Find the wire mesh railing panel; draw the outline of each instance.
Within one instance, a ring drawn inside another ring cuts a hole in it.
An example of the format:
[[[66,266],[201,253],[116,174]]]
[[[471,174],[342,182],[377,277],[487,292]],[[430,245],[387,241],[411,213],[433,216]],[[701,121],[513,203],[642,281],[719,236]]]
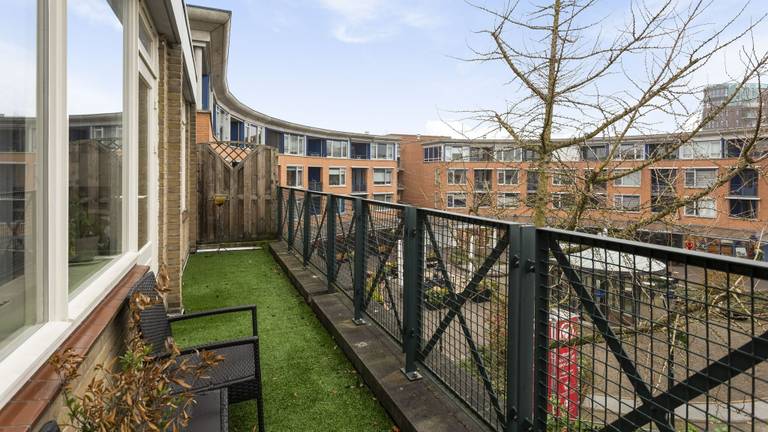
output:
[[[504,428],[506,413],[506,385],[508,266],[509,231],[507,225],[483,221],[471,221],[463,217],[453,218],[443,213],[426,213],[423,222],[425,252],[422,272],[421,323],[421,339],[420,358],[425,367],[429,370],[488,424],[498,431]]]
[[[548,396],[547,427],[556,430],[570,429],[696,431],[713,430],[768,431],[768,364],[762,362],[768,354],[768,286],[764,267],[743,261],[729,261],[684,251],[657,250],[651,247],[582,235],[553,232],[547,234],[549,255],[547,302],[548,325],[547,346],[537,352],[539,356],[546,355]]]
[[[327,253],[326,249],[327,239],[327,233],[328,211],[327,202],[329,198],[325,195],[312,194],[308,200],[309,228],[310,245],[308,250],[309,256],[309,263],[319,270],[320,273],[327,276]]]
[[[335,241],[335,280],[336,284],[342,292],[350,298],[353,296],[354,268],[355,235],[354,214],[354,199],[340,196],[336,196],[335,221],[335,232],[336,236]]]
[[[289,239],[289,215],[290,213],[289,206],[291,202],[290,195],[289,191],[288,191],[279,187],[278,192],[278,198],[280,201],[280,205],[278,206],[280,226],[278,228],[278,232],[280,233],[281,239],[287,242]]]
[[[294,239],[292,249],[300,255],[303,253],[305,237],[304,232],[304,226],[305,218],[304,213],[307,209],[306,208],[305,192],[295,191],[295,207],[293,223],[293,232]]]
[[[363,309],[368,316],[379,325],[397,341],[402,343],[403,316],[403,259],[404,217],[402,208],[372,201],[363,202],[367,208],[366,214],[366,239],[364,252],[366,256]]]

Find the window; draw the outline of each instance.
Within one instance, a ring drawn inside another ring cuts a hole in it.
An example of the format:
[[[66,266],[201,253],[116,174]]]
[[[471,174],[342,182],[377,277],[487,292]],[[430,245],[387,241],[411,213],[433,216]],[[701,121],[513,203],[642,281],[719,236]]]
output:
[[[0,152],[6,153],[4,160],[0,165],[0,238],[2,242],[0,249],[0,358],[5,347],[15,340],[25,328],[36,324],[41,320],[43,299],[39,292],[37,275],[40,270],[38,259],[42,252],[36,245],[36,240],[41,233],[38,224],[37,203],[42,184],[39,180],[42,173],[36,161],[42,158],[45,147],[38,147],[38,108],[37,99],[38,77],[36,71],[37,46],[36,41],[37,18],[36,2],[21,2],[11,7],[5,6],[0,19],[0,41],[13,49],[16,59],[4,59],[6,66],[0,69],[0,92],[3,96],[0,102],[0,111],[6,116],[0,116],[3,125],[0,129]]]
[[[441,195],[439,192],[435,192],[434,195],[434,208],[438,208],[438,209],[442,207],[442,202]]]
[[[581,156],[582,160],[591,161],[605,160],[608,155],[608,148],[604,143],[599,145],[589,146],[583,146],[581,149]]]
[[[685,205],[685,216],[691,216],[707,218],[715,218],[716,216],[715,200],[710,198],[703,198],[692,202]]]
[[[487,191],[492,189],[492,169],[473,169],[474,189],[477,191]]]
[[[441,182],[441,178],[440,169],[438,168],[437,167],[434,171],[434,184],[437,186],[439,186]]]
[[[395,160],[395,144],[391,143],[375,143],[375,142],[371,144],[371,159],[376,159]]]
[[[553,173],[552,178],[552,184],[556,186],[564,186],[571,185],[575,183],[575,174],[573,170],[558,170]]]
[[[700,168],[696,169],[685,169],[685,188],[708,188],[716,183],[718,171],[716,168]]]
[[[493,160],[494,154],[493,149],[488,147],[470,147],[470,156],[469,160],[472,161],[478,162],[480,161],[489,162]]]
[[[346,186],[346,168],[328,168],[329,176],[329,186]]]
[[[138,117],[139,126],[138,143],[139,160],[138,169],[138,245],[140,248],[148,242],[149,236],[149,211],[148,207],[149,195],[149,177],[148,172],[149,162],[151,155],[149,148],[149,143],[151,130],[149,126],[153,108],[150,103],[151,97],[151,89],[144,79],[139,78]]]
[[[624,160],[640,160],[644,159],[644,145],[635,143],[621,143],[619,150],[619,159]]]
[[[467,169],[447,169],[447,183],[450,185],[465,185],[467,182]]]
[[[291,155],[305,155],[306,137],[304,136],[289,134],[284,134],[284,153]]]
[[[640,195],[614,195],[614,205],[616,209],[620,211],[637,212],[640,210]]]
[[[467,204],[467,197],[466,193],[447,193],[447,208],[466,208]]]
[[[288,187],[303,187],[303,166],[288,166],[286,170],[286,183]]]
[[[124,150],[122,133],[123,127],[123,1],[101,0],[101,4],[108,13],[98,20],[84,19],[78,11],[77,2],[69,3],[67,17],[67,83],[69,126],[69,288],[72,294],[88,280],[122,254],[124,190],[122,176]],[[95,93],[99,95],[95,100],[76,96]],[[99,51],[99,62],[93,62],[94,50]]]
[[[684,144],[679,148],[681,159],[718,159],[722,157],[722,144],[720,139],[715,140],[697,141]]]
[[[563,209],[571,207],[573,204],[573,195],[569,193],[552,193],[552,199],[553,207],[557,209]]]
[[[676,193],[677,169],[659,168],[651,170],[651,190],[652,194],[664,194],[673,195]]]
[[[614,186],[621,187],[639,187],[641,183],[642,172],[641,171],[619,170],[617,168],[615,175],[620,175],[621,177],[614,179]]]
[[[374,185],[380,186],[385,185],[392,185],[392,169],[388,168],[373,168],[373,179]]]
[[[386,202],[390,203],[393,202],[393,194],[389,193],[385,193],[387,194],[373,194],[372,196],[373,200]]]
[[[340,140],[326,140],[327,152],[327,157],[338,158],[348,158],[349,152],[349,142]]]
[[[441,161],[442,159],[442,146],[433,146],[431,147],[424,147],[424,162]]]
[[[445,146],[445,161],[461,161],[469,159],[469,147],[455,146]]]
[[[496,160],[504,162],[521,161],[522,159],[522,149],[518,148],[510,147],[497,147],[495,154]]]
[[[734,196],[745,196],[756,197],[758,192],[757,188],[758,184],[758,172],[754,169],[744,169],[732,178],[730,182],[729,195]]]
[[[651,194],[651,211],[655,213],[662,212],[668,209],[675,204],[677,199],[676,195],[664,194]]]
[[[497,207],[502,208],[515,208],[519,207],[520,203],[520,193],[504,193],[498,193],[497,198]]]
[[[517,185],[519,180],[519,170],[513,169],[499,169],[497,172],[497,181],[499,185]]]
[[[535,192],[538,188],[538,172],[530,170],[529,169],[526,173],[527,181],[526,180],[527,186],[527,191],[531,192],[531,191]]]
[[[483,208],[490,207],[492,203],[492,194],[485,192],[474,192],[473,195],[473,202],[475,207],[479,208]]]
[[[729,215],[732,217],[746,219],[757,219],[758,217],[759,199],[738,199],[728,198],[729,206]]]

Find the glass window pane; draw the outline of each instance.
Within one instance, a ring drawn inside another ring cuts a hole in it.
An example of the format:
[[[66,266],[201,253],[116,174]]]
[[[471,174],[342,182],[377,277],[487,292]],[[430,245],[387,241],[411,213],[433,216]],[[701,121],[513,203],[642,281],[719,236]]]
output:
[[[143,79],[139,79],[139,116],[138,153],[139,151],[138,178],[138,243],[139,249],[148,242],[148,219],[149,215],[148,206],[148,186],[149,140],[150,106],[149,102],[150,92],[150,87]]]
[[[123,55],[122,0],[101,0],[90,2],[69,2],[67,10],[67,80],[69,128],[69,286],[71,293],[122,252],[121,242],[123,197],[122,179],[123,131]]]
[[[0,55],[3,60],[3,66],[0,70],[0,359],[13,337],[28,326],[38,323],[41,319],[41,300],[36,282],[37,262],[36,238],[38,233],[37,224],[37,199],[40,186],[37,163],[41,149],[36,139],[38,131],[37,112],[37,92],[36,1],[4,3],[3,12],[0,16]]]

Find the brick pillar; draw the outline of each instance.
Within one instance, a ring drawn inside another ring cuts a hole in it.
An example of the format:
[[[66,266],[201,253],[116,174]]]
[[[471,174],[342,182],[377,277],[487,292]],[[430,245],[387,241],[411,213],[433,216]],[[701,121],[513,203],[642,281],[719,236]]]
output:
[[[185,101],[183,95],[183,61],[181,48],[163,42],[159,50],[160,59],[159,108],[160,122],[160,130],[158,154],[160,163],[159,170],[159,259],[161,267],[167,271],[169,293],[167,300],[169,310],[178,311],[182,309],[181,274],[186,251],[182,249],[182,237],[187,235],[182,230],[182,214],[181,203],[182,183],[181,172],[182,118]]]

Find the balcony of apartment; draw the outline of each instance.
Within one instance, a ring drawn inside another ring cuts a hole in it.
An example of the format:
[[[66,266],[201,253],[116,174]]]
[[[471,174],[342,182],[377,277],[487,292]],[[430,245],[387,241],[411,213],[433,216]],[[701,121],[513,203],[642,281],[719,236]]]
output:
[[[764,302],[768,295],[768,266],[761,263],[730,258],[680,249],[664,248],[662,260],[658,246],[588,234],[526,227],[514,223],[371,201],[353,202],[346,196],[332,196],[339,203],[330,217],[299,219],[299,203],[317,195],[294,190],[292,198],[282,192],[280,216],[296,222],[283,224],[279,242],[270,245],[274,254],[303,294],[311,297],[322,322],[334,321],[334,336],[350,329],[378,332],[397,358],[384,374],[388,377],[419,379],[422,386],[437,386],[457,398],[451,404],[465,408],[479,429],[503,431],[528,419],[535,419],[528,431],[575,430],[588,423],[594,429],[627,430],[684,425],[691,430],[707,430],[724,425],[737,429],[768,426],[764,412],[740,407],[768,403],[768,384],[751,386],[768,373],[768,351],[756,355],[757,346],[768,348],[767,320],[730,301],[721,301],[722,314],[688,307],[716,286],[739,292],[746,306]],[[658,371],[658,380],[675,379],[654,390],[653,401],[664,414],[656,416],[636,403],[647,376],[626,378],[626,369]],[[542,269],[544,281],[517,273],[519,255],[533,257],[527,266]],[[424,399],[410,398],[404,407],[425,412],[443,410],[441,416],[452,416],[451,406],[423,408]],[[354,338],[347,343],[337,336],[343,346],[349,342],[363,352],[379,349],[367,339]],[[645,339],[662,342],[655,356],[626,354],[647,350]],[[669,338],[667,324],[686,332],[685,346]],[[533,410],[528,414],[510,416],[514,397]],[[509,295],[530,284],[531,297]],[[415,385],[405,380],[397,392],[409,392]],[[746,399],[736,402],[726,394],[739,391]],[[671,315],[676,317],[662,325],[653,323]],[[552,411],[553,400],[567,409]],[[699,375],[710,382],[707,386],[699,384]],[[467,424],[453,423],[454,429],[463,429]],[[627,281],[615,287],[609,280]],[[533,300],[547,302],[537,309]],[[738,308],[744,315],[734,322]],[[632,337],[616,336],[631,331]],[[661,401],[675,399],[673,406]],[[727,415],[735,409],[741,415]]]
[[[352,185],[351,190],[353,194],[366,193],[368,192],[368,185],[367,176],[368,168],[352,168]]]
[[[321,157],[325,156],[326,152],[325,147],[325,142],[323,139],[307,137],[306,144],[306,156],[313,157]]]
[[[350,146],[350,158],[353,159],[370,160],[370,143],[352,142]]]

